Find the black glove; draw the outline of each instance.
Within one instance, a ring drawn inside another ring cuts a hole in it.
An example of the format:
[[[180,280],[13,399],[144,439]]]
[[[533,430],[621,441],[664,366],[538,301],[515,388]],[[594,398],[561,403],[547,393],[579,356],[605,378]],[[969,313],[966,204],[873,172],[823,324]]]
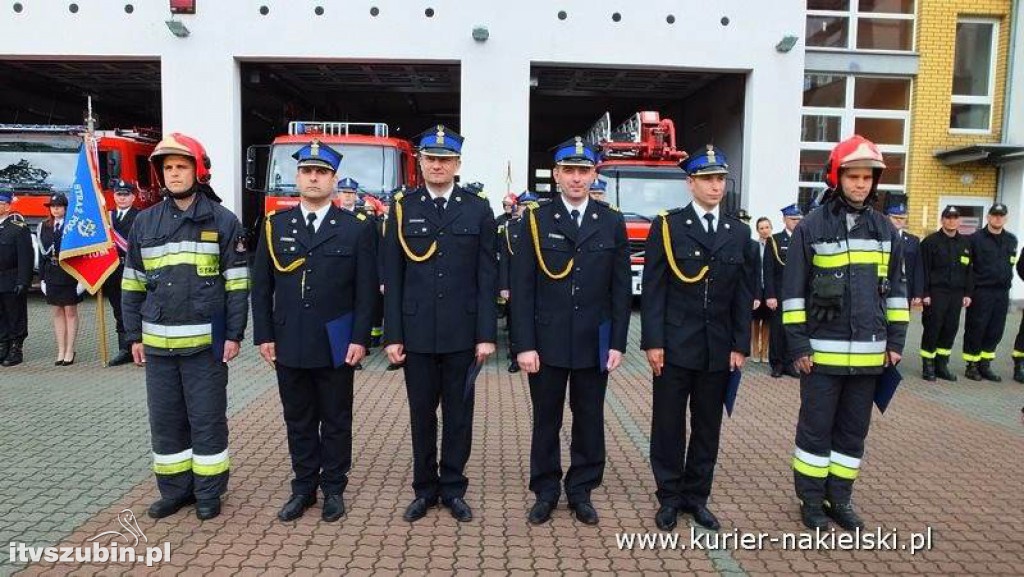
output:
[[[833,274],[818,275],[812,280],[810,309],[811,316],[820,322],[831,322],[839,317],[843,309],[845,286],[844,279]]]
[[[22,296],[26,291],[26,286],[22,284],[16,284],[14,287],[14,292],[15,296]]]

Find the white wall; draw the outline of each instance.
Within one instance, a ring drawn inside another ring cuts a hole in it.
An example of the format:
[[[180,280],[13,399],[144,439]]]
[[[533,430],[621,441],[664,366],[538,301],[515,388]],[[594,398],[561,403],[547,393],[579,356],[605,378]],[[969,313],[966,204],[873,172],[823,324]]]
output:
[[[462,63],[462,131],[467,137],[463,171],[486,183],[504,183],[507,163],[512,165],[513,191],[526,187],[530,63],[586,63],[603,66],[662,67],[748,72],[742,152],[742,179],[751,214],[767,213],[778,205],[773,190],[796,191],[800,103],[803,68],[802,43],[785,55],[773,49],[784,34],[803,35],[804,0],[720,0],[712,4],[677,0],[630,2],[624,0],[487,2],[458,0],[335,2],[312,0],[198,1],[199,14],[180,18],[191,31],[190,38],[174,38],[165,26],[169,4],[163,0],[78,1],[78,14],[67,11],[71,0],[21,0],[25,11],[15,15],[11,1],[0,6],[0,58],[104,59],[159,58],[162,63],[164,130],[192,133],[208,147],[213,163],[214,183],[230,208],[240,208],[243,161],[240,140],[238,61],[270,59],[304,61],[412,60]],[[471,40],[474,25],[488,26],[491,38],[482,44]],[[323,17],[313,15],[317,4],[326,8]],[[423,16],[428,5],[436,11],[433,19]],[[271,8],[268,16],[258,14],[260,4]],[[371,5],[381,9],[378,18],[369,15]],[[569,13],[564,22],[555,17],[560,9]],[[124,13],[125,3],[134,4],[134,14]],[[676,17],[675,25],[665,23],[669,13]],[[621,22],[612,22],[613,12],[621,13]],[[722,16],[731,19],[728,27],[720,24]]]

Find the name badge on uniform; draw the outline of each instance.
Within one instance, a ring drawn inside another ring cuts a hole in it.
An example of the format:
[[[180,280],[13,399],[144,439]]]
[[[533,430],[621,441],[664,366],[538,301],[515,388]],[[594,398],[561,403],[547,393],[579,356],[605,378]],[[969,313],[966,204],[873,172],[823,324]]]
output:
[[[278,239],[282,242],[296,242],[295,238],[291,237],[281,237]]]
[[[408,223],[413,224],[419,224],[424,223],[427,221],[424,219],[418,219],[410,218],[409,220],[408,218]]]
[[[218,232],[214,230],[215,231],[201,231],[200,240],[206,242],[218,242]]]
[[[551,238],[560,240],[564,240],[565,236],[560,234],[554,233],[548,233],[548,238]]]

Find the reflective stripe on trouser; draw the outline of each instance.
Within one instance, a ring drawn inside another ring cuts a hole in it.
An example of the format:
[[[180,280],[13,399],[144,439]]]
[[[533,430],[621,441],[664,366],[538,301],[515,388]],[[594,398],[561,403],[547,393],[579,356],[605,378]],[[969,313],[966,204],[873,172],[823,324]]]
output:
[[[922,315],[922,332],[920,350],[934,353],[939,356],[949,357],[959,326],[962,303],[964,294],[962,290],[951,291],[947,290],[934,290],[931,294],[931,305],[925,306]]]
[[[853,483],[860,469],[860,460],[864,451],[864,443],[869,427],[877,375],[858,375],[838,376],[813,373],[801,376],[801,404],[796,435],[796,449],[793,460],[796,495],[803,501],[819,502],[827,499],[833,502],[847,502],[851,499]]]
[[[963,360],[974,362],[995,359],[995,350],[1002,337],[1009,305],[1009,290],[990,287],[979,287],[974,290],[971,306],[966,309],[965,328],[963,347]]]
[[[168,356],[148,355],[145,367],[147,396],[154,463],[158,487],[162,497],[177,500],[194,493],[197,499],[214,499],[223,494],[227,486],[229,463],[227,450],[228,434],[226,411],[227,366],[207,350],[187,356]]]

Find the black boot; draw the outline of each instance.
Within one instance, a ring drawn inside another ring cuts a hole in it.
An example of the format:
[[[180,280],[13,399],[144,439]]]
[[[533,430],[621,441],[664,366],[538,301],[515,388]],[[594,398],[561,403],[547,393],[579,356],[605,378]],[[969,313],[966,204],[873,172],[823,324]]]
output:
[[[982,360],[977,363],[978,372],[983,379],[993,382],[1002,382],[1002,378],[991,370],[991,362],[988,360]]]
[[[9,353],[11,342],[6,340],[4,341],[0,341],[0,364],[5,360]]]
[[[1024,383],[1024,358],[1014,358],[1014,365],[1013,380],[1019,383]]]
[[[0,365],[7,367],[15,366],[21,364],[23,361],[23,349],[21,341],[15,341],[10,343],[9,351]]]
[[[966,365],[966,369],[965,374],[966,378],[973,381],[979,381],[983,380],[980,372],[978,367],[978,363],[974,362],[968,361]]]
[[[922,377],[924,380],[933,382],[936,381],[935,360],[927,358],[922,358]]]
[[[823,530],[828,530],[828,518],[824,511],[822,502],[804,502],[801,506],[801,519],[805,527],[812,530],[818,529]]]
[[[935,358],[935,374],[937,378],[954,382],[958,380],[956,376],[952,373],[950,371],[948,367],[949,357],[940,355]]]
[[[833,520],[844,529],[851,531],[864,527],[864,522],[855,511],[851,502],[841,503],[830,503],[826,501],[824,508],[825,514]]]

